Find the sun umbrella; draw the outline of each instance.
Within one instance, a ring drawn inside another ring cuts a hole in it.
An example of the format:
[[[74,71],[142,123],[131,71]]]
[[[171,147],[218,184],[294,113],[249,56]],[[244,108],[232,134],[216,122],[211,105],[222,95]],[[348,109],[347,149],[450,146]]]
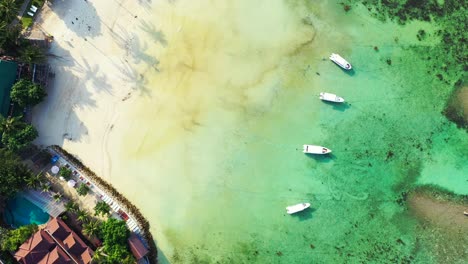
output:
[[[51,172],[54,174],[57,174],[59,171],[59,167],[58,166],[54,166],[51,168]]]
[[[77,184],[76,183],[74,180],[69,180],[68,182],[68,186],[73,187]]]

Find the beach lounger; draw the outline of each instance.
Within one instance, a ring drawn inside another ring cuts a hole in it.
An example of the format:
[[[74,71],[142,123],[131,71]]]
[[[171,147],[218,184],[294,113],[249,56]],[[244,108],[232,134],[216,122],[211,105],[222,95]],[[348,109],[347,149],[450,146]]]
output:
[[[35,7],[31,6],[30,10],[34,13],[37,11],[37,7]]]
[[[28,15],[32,17],[34,16],[34,13],[28,12],[27,13]]]

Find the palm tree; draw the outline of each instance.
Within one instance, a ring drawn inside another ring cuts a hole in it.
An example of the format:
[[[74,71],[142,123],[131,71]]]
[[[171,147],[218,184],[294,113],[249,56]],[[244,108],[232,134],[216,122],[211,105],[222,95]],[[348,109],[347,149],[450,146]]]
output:
[[[1,1],[0,2],[0,14],[4,21],[10,22],[14,20],[18,14],[19,10],[16,0],[3,0]]]
[[[62,196],[62,194],[58,193],[54,193],[56,194],[53,194],[52,198],[57,202],[59,202],[61,200]]]
[[[83,210],[79,210],[76,212],[77,216],[77,220],[81,222],[81,223],[85,223],[88,222],[89,218],[88,214],[84,211]]]
[[[46,57],[45,56],[44,51],[39,47],[31,45],[29,45],[20,51],[21,55],[20,56],[21,61],[30,65],[34,63],[39,63],[44,62]]]
[[[41,186],[43,184],[41,184],[44,178],[41,172],[37,174],[26,179],[26,183],[27,187],[31,189],[35,189]]]
[[[23,124],[22,120],[21,122],[22,116],[16,116],[14,117],[10,117],[6,118],[0,117],[0,132],[8,134],[17,130],[18,129],[20,129]]]
[[[51,188],[51,185],[47,183],[43,183],[41,186],[41,192],[46,192],[46,193],[50,192]]]
[[[3,45],[6,41],[6,35],[8,31],[7,24],[5,21],[0,21],[0,47],[3,47]]]
[[[83,233],[91,238],[97,236],[100,229],[100,222],[97,220],[92,220],[88,222],[83,224]]]
[[[94,254],[92,258],[92,263],[94,264],[98,264],[105,263],[108,256],[103,251],[103,247],[99,247],[94,253]]]
[[[70,201],[66,203],[65,206],[66,211],[71,212],[77,212],[79,209],[78,205],[74,202],[72,201]]]

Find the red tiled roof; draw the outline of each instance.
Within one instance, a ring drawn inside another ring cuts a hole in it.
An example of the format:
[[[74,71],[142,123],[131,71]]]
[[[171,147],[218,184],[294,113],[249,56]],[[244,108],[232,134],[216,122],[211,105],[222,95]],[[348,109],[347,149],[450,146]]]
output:
[[[59,218],[54,218],[50,221],[49,221],[45,229],[47,231],[54,237],[57,241],[73,258],[76,262],[86,264],[91,262],[92,256],[94,252],[89,248],[87,246],[76,233],[75,233]],[[86,252],[88,254],[82,254]]]
[[[81,239],[78,235],[71,230],[60,218],[53,218],[42,231],[40,230],[24,243],[15,254],[15,259],[22,264],[64,264],[73,263],[86,264],[91,263],[93,252]]]
[[[133,254],[137,260],[139,260],[145,256],[149,252],[140,239],[134,234],[133,234],[129,237],[128,242],[129,246]]]
[[[24,243],[20,246],[18,250],[14,256],[17,261],[23,264],[37,264],[49,251],[55,244],[53,240],[47,233],[42,230],[40,230],[37,232]]]
[[[54,246],[56,247],[51,251],[39,262],[36,264],[63,264],[74,263],[70,257],[58,246]]]

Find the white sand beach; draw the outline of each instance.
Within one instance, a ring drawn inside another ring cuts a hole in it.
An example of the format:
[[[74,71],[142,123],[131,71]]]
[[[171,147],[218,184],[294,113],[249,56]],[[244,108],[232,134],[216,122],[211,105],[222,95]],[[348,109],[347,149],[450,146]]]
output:
[[[134,70],[139,62],[133,59],[135,52],[132,45],[133,37],[142,31],[140,20],[150,15],[148,1],[71,1],[57,0],[46,4],[36,20],[36,26],[54,38],[50,51],[49,62],[55,75],[51,82],[45,102],[34,109],[34,124],[41,133],[37,143],[43,145],[58,144],[76,155],[103,177],[107,176],[103,167],[107,164],[103,160],[106,155],[105,151],[109,133],[119,133],[112,130],[112,125],[119,117],[119,108],[129,100],[137,85],[135,80],[139,78]]]

